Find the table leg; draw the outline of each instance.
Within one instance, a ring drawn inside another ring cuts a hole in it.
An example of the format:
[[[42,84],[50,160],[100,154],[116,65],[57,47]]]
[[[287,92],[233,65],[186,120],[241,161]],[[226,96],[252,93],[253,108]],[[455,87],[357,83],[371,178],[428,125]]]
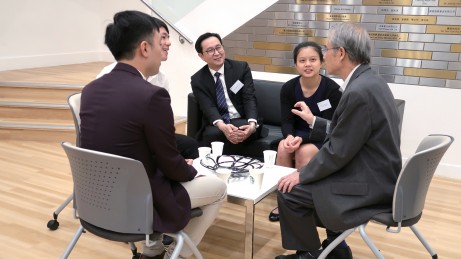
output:
[[[245,238],[244,253],[245,251],[244,258],[247,259],[252,259],[253,257],[253,251],[254,229],[254,222],[255,204],[250,200],[246,200],[245,203],[246,212],[245,213]]]

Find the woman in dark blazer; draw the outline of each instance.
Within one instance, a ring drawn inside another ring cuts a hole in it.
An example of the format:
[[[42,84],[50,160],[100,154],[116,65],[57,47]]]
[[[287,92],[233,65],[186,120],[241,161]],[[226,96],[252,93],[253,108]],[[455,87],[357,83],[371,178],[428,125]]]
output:
[[[293,56],[295,67],[299,75],[285,83],[282,88],[280,93],[282,126],[282,133],[284,137],[278,145],[276,164],[282,166],[299,168],[307,164],[310,160],[318,151],[323,144],[325,135],[312,134],[312,130],[315,126],[315,120],[313,125],[309,125],[306,121],[292,113],[292,109],[295,109],[295,104],[304,101],[314,116],[331,120],[342,94],[339,85],[330,78],[320,75],[320,70],[323,63],[323,57],[320,46],[314,42],[304,42],[297,45],[293,52]],[[274,209],[269,216],[270,221],[278,221],[278,210]]]

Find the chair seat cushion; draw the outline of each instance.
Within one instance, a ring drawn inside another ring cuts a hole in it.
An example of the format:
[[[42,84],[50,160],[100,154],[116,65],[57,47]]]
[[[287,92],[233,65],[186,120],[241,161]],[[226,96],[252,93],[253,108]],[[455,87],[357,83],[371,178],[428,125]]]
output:
[[[84,229],[95,235],[112,241],[125,242],[134,242],[141,241],[145,239],[145,234],[141,234],[121,233],[108,230],[98,227],[92,224],[87,222],[80,218],[80,222]],[[202,208],[195,208],[191,210],[191,216],[192,218],[196,217],[200,217],[203,213]],[[154,232],[151,236],[151,240],[158,239],[158,236],[162,233]]]
[[[392,213],[381,213],[376,215],[370,220],[372,220],[378,222],[387,226],[393,227],[397,227],[398,226],[398,222],[393,221],[393,217]],[[411,226],[417,223],[420,219],[422,215],[422,213],[417,216],[413,218],[412,218],[402,221],[402,227],[406,227]]]
[[[87,222],[80,218],[80,222],[84,229],[95,235],[112,241],[125,242],[135,242],[145,240],[146,237],[145,234],[139,234],[121,233],[108,230],[101,228]],[[151,236],[151,240],[156,239],[155,236]],[[156,232],[152,235],[159,235],[161,234]]]

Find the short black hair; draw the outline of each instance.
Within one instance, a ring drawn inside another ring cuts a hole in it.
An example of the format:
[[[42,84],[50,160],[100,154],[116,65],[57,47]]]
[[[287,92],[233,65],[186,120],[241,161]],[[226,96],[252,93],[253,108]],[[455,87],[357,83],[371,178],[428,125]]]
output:
[[[198,37],[195,44],[195,48],[198,54],[199,53],[203,53],[203,50],[201,44],[203,41],[211,37],[217,37],[220,42],[222,45],[222,40],[219,34],[215,33],[213,33],[207,32]]]
[[[152,44],[153,30],[159,31],[159,26],[152,17],[144,13],[137,11],[123,11],[115,14],[113,19],[113,23],[109,24],[106,28],[105,38],[105,42],[115,59],[116,60],[126,59],[131,60],[134,56],[135,50],[141,41],[145,40],[151,44]]]
[[[161,27],[165,28],[165,29],[169,35],[169,29],[165,22],[157,18],[153,17],[152,17],[157,24],[158,24],[159,28],[163,28]]]
[[[311,47],[319,54],[319,57],[322,64],[323,62],[323,56],[321,48],[321,46],[315,42],[309,41],[307,42],[303,42],[299,44],[294,48],[293,53],[293,57],[294,63],[295,65],[297,61],[297,57],[302,48]]]

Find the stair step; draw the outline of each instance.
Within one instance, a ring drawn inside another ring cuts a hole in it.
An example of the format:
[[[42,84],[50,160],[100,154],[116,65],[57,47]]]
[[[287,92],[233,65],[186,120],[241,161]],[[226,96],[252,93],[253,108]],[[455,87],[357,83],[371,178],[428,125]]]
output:
[[[108,62],[91,62],[93,63],[76,64],[50,67],[46,67],[6,71],[0,71],[0,140],[5,139],[60,142],[65,141],[75,142],[75,132],[72,114],[67,104],[67,97],[74,93],[81,92],[84,86],[93,80],[102,68],[109,64]]]
[[[75,129],[73,125],[42,124],[36,123],[37,124],[32,124],[9,122],[0,122],[0,139],[5,140],[13,140],[36,141],[56,142],[69,141],[75,143],[76,136]]]
[[[46,121],[42,119],[38,119],[18,118],[0,118],[0,126],[2,122],[3,123],[23,125],[61,125],[65,126],[74,127],[74,122],[67,119],[65,120],[56,119],[52,118],[47,119]]]
[[[39,123],[28,123],[3,121],[1,122],[0,123],[0,128],[5,129],[24,129],[45,130],[71,131],[75,133],[75,129],[74,125],[57,124]]]
[[[16,102],[0,101],[0,117],[3,120],[13,119],[40,120],[46,121],[50,119],[53,120],[59,120],[72,122],[73,120],[71,112],[67,104],[43,103],[20,102]]]
[[[84,86],[83,85],[67,84],[45,83],[38,83],[16,82],[0,82],[0,101],[25,102],[54,103],[58,103],[65,104],[68,96],[74,93],[81,92]]]

